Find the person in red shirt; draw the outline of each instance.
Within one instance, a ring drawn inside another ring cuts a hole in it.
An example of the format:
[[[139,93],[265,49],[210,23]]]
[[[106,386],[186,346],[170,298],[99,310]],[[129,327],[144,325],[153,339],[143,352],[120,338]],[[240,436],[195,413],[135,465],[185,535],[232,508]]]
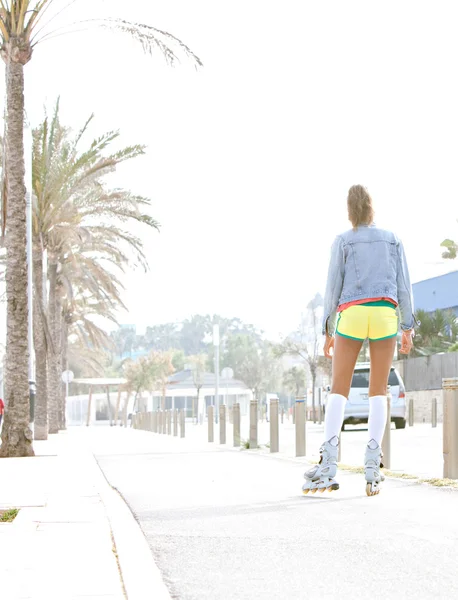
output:
[[[2,422],[5,406],[3,401],[0,397],[0,429],[1,427]]]

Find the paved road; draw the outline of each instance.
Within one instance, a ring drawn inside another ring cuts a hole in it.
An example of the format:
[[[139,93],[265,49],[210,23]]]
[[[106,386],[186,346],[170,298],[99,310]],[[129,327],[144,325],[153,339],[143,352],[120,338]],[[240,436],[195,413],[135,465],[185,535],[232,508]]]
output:
[[[395,480],[387,481],[380,497],[366,498],[362,476],[340,473],[341,491],[331,494],[301,495],[303,465],[299,462],[252,454],[139,431],[101,428],[93,431],[93,449],[110,483],[120,491],[138,518],[173,598],[184,600],[257,600],[335,598],[456,598],[458,593],[456,570],[458,551],[457,492]]]

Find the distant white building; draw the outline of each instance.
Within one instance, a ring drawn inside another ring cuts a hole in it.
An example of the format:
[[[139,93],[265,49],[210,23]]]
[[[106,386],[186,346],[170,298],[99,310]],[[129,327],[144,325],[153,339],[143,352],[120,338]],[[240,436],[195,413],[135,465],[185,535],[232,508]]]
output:
[[[191,417],[193,413],[193,408],[197,394],[197,389],[194,383],[192,370],[184,370],[169,377],[166,389],[166,409],[185,409],[187,417]],[[220,377],[219,384],[219,402],[230,407],[235,403],[239,403],[242,416],[248,414],[250,401],[253,397],[252,391],[241,381],[234,379],[225,379]],[[205,418],[208,406],[215,405],[215,394],[216,378],[214,373],[203,373],[203,384],[199,396],[199,415]],[[150,409],[155,410],[161,405],[162,391],[155,391],[152,395],[152,405]]]

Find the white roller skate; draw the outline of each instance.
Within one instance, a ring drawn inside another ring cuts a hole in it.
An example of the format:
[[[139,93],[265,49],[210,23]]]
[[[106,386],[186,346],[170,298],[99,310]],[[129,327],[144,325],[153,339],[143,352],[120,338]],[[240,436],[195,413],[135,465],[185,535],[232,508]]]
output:
[[[375,440],[371,440],[368,444],[366,448],[364,468],[365,468],[366,490],[367,496],[372,496],[380,494],[380,484],[386,479],[380,469],[384,466],[381,462],[383,455],[380,447]]]
[[[304,494],[320,492],[321,494],[326,490],[330,491],[335,491],[339,489],[339,485],[334,479],[337,472],[337,463],[339,440],[337,436],[335,436],[323,444],[320,449],[320,459],[319,464],[313,467],[309,470],[305,472],[304,477],[307,480],[302,489]]]

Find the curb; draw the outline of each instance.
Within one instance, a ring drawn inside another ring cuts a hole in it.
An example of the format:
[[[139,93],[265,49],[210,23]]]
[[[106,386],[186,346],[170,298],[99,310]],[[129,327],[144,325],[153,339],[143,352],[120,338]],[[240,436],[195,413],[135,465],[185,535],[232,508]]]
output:
[[[158,567],[155,562],[150,548],[144,534],[126,502],[116,490],[109,484],[94,455],[91,455],[100,477],[101,482],[99,492],[107,513],[108,520],[110,524],[118,558],[118,562],[126,594],[128,600],[145,600],[154,598],[154,600],[171,600],[171,596],[163,580]]]

